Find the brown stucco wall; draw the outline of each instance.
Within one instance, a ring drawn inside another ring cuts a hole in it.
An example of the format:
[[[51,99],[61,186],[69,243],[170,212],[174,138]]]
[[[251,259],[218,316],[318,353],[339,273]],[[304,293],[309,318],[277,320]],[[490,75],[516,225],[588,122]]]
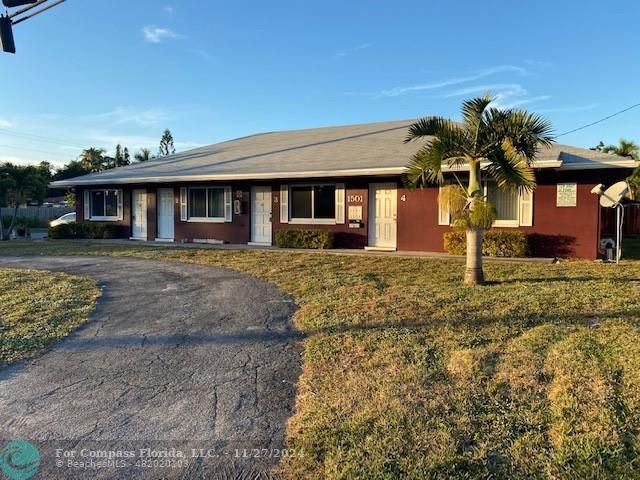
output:
[[[244,206],[243,212],[239,215],[232,212],[232,222],[219,223],[191,222],[180,220],[180,187],[198,186],[203,184],[192,183],[176,185],[174,192],[175,198],[178,201],[174,203],[175,209],[175,242],[190,242],[194,239],[205,239],[220,240],[228,243],[245,244],[250,241],[250,235],[251,219],[249,206],[250,200],[250,186],[246,183],[239,183],[231,184],[232,188],[232,200],[240,199]],[[237,198],[238,192],[241,192],[241,198]],[[229,183],[220,184],[228,187]],[[208,183],[205,185],[212,185],[212,183]]]
[[[129,187],[116,187],[108,185],[96,186],[88,189],[112,188],[118,188],[123,190],[123,220],[112,223],[119,225],[118,238],[128,238],[131,234],[131,192]],[[84,221],[84,193],[85,189],[78,187],[75,189],[76,193],[76,216],[78,222]]]
[[[275,245],[275,235],[278,230],[299,229],[330,230],[336,233],[336,248],[363,248],[367,245],[368,225],[368,182],[362,180],[353,182],[343,178],[329,181],[345,184],[345,224],[320,225],[314,224],[298,224],[280,223],[280,210],[279,197],[281,184],[292,185],[303,182],[295,180],[274,184],[272,195],[273,241]],[[360,228],[349,228],[348,209],[349,205],[362,207],[363,218]],[[303,183],[327,182],[327,179],[311,179]]]
[[[438,187],[432,187],[411,191],[401,186],[399,178],[385,178],[370,177],[357,179],[336,178],[328,181],[345,184],[345,223],[338,225],[308,225],[280,223],[280,184],[325,182],[329,179],[284,180],[277,182],[232,182],[232,198],[242,202],[242,213],[232,213],[233,221],[228,223],[207,223],[185,222],[180,220],[180,188],[199,184],[173,184],[174,196],[175,242],[183,242],[198,239],[217,239],[228,243],[245,244],[251,241],[251,185],[269,185],[272,189],[272,228],[274,245],[276,232],[283,229],[302,228],[330,230],[336,232],[336,247],[353,248],[362,248],[368,244],[369,182],[396,182],[398,186],[397,242],[399,250],[443,252],[443,236],[451,227],[438,225]],[[598,198],[589,192],[596,183],[603,183],[607,186],[626,177],[630,171],[622,170],[550,171],[537,172],[538,186],[534,194],[534,227],[521,227],[530,237],[534,255],[589,258],[596,259],[599,240],[599,217],[601,213],[598,204]],[[156,240],[157,185],[133,185],[123,187],[124,220],[116,223],[122,225],[122,237],[131,236],[131,191],[136,188],[145,188],[148,194],[147,216],[148,240]],[[556,207],[556,183],[577,182],[577,207]],[[349,228],[348,209],[349,205],[361,205],[363,212],[363,222],[359,228]],[[77,214],[80,221],[83,216],[83,190],[77,188]]]
[[[529,235],[533,255],[547,257],[571,257],[595,259],[598,255],[600,209],[598,205],[598,197],[589,192],[597,183],[603,183],[608,186],[625,178],[630,172],[622,170],[551,171],[537,172],[538,185],[534,194],[533,227],[519,227]],[[412,191],[402,188],[398,188],[398,250],[406,250],[444,252],[443,236],[451,227],[438,225],[438,187],[431,187]],[[568,183],[577,182],[577,207],[556,207],[557,183]]]

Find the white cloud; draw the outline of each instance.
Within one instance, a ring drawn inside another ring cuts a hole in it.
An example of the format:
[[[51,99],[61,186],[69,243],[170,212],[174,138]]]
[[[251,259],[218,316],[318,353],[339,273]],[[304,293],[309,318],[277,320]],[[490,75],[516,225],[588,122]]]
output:
[[[0,128],[8,128],[12,126],[13,125],[12,122],[1,117],[0,118]]]
[[[166,121],[170,117],[167,113],[158,109],[148,109],[142,110],[131,107],[118,107],[111,111],[88,116],[87,119],[100,121],[102,122],[106,121],[113,125],[130,124],[135,124],[141,126],[150,126],[157,125]]]
[[[500,94],[512,96],[526,95],[528,91],[519,84],[484,84],[486,85],[481,85],[466,87],[444,94],[443,97],[446,98],[468,95],[474,93],[483,93],[489,91],[495,94]]]
[[[343,57],[361,50],[366,49],[372,46],[372,43],[363,43],[354,47],[342,50],[336,53],[337,58],[338,57]]]
[[[397,87],[380,92],[384,96],[397,96],[410,93],[428,90],[435,90],[450,86],[457,85],[477,80],[500,73],[515,73],[526,76],[528,72],[524,68],[510,65],[504,65],[485,69],[471,75],[462,77],[455,77],[434,82],[402,87]]]
[[[511,84],[488,84],[478,85],[461,88],[443,95],[443,98],[448,98],[460,96],[477,95],[483,94],[487,92],[491,93],[495,98],[492,106],[503,109],[511,108],[536,102],[547,100],[551,98],[549,95],[541,95],[530,97],[528,91],[520,84],[515,83]]]
[[[158,27],[154,26],[145,26],[142,31],[146,41],[152,43],[161,43],[167,40],[181,38],[181,35],[167,28]]]
[[[188,51],[204,59],[209,61],[213,61],[218,60],[216,59],[218,58],[211,54],[207,51],[202,49],[188,49]]]

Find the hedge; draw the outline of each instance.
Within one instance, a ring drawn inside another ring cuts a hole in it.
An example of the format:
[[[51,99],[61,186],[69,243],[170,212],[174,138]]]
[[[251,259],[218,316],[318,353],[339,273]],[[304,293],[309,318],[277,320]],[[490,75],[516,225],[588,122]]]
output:
[[[278,230],[275,235],[276,245],[283,248],[319,249],[327,249],[334,247],[335,237],[335,232],[323,230],[297,229]]]
[[[119,230],[118,225],[107,223],[94,223],[84,222],[82,223],[73,223],[63,224],[53,227],[49,227],[47,236],[51,239],[104,239],[117,238]]]
[[[528,238],[525,233],[517,230],[495,230],[491,229],[485,231],[482,250],[483,256],[500,257],[524,257],[528,256],[530,252]],[[466,231],[459,229],[455,229],[444,234],[444,248],[446,252],[455,255],[466,255]]]

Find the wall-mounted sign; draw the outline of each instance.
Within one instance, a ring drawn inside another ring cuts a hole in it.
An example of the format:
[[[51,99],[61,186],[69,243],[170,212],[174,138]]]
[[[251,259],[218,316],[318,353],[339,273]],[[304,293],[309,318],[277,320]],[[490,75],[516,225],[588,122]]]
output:
[[[556,207],[573,207],[577,206],[577,183],[557,183],[557,194]]]
[[[361,222],[362,220],[362,206],[349,206],[348,209],[348,220],[351,221]]]
[[[238,199],[242,199],[243,195],[243,191],[241,190],[237,190],[236,193],[236,198]]]
[[[350,203],[363,203],[364,199],[363,195],[359,194],[355,194],[357,195],[348,195],[347,198],[347,202]]]

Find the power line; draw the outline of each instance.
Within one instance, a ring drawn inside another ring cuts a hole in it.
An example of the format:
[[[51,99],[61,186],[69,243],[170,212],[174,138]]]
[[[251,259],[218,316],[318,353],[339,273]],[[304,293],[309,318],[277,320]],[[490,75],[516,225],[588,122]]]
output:
[[[605,121],[639,106],[640,106],[640,102],[630,106],[624,109],[602,118],[598,120],[582,126],[571,130],[567,131],[555,136],[557,138],[576,132]]]
[[[86,148],[72,142],[68,142],[50,137],[18,131],[0,128],[0,135],[5,135],[14,137],[19,138],[26,138],[45,143],[49,143],[58,145],[65,146],[73,147],[81,149]]]
[[[7,148],[17,150],[27,150],[36,152],[44,154],[51,156],[58,156],[62,158],[65,158],[70,159],[71,155],[67,155],[60,153],[53,152],[36,149],[31,148],[27,147],[20,147],[8,145],[0,145],[0,148]]]

